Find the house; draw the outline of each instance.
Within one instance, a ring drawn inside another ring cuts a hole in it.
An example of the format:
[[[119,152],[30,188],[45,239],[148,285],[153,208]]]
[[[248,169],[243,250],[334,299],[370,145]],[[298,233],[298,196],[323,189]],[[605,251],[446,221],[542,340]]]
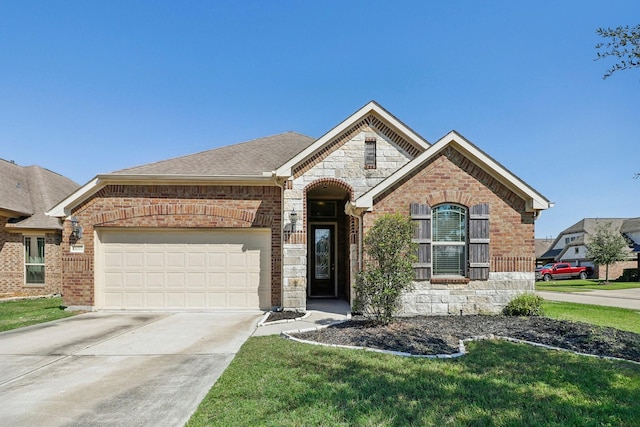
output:
[[[0,295],[36,295],[60,293],[62,289],[61,250],[62,226],[56,218],[45,215],[45,211],[79,187],[76,183],[58,174],[38,166],[23,167],[12,162],[0,159]]]
[[[568,262],[574,265],[591,266],[594,270],[594,278],[605,279],[606,269],[594,264],[588,256],[586,244],[590,235],[595,234],[597,227],[606,224],[610,224],[624,236],[630,246],[628,250],[629,255],[628,260],[622,261],[609,266],[609,279],[614,280],[620,277],[625,269],[634,268],[640,268],[640,218],[584,218],[561,232],[551,245],[548,251],[537,258],[539,262]]]
[[[552,244],[554,240],[551,238],[535,238],[535,246],[536,266],[542,266],[548,262],[552,262],[554,258],[544,258],[548,254]]]
[[[416,240],[420,245],[415,290],[403,296],[403,314],[427,314],[497,312],[516,294],[534,289],[534,221],[541,211],[551,207],[548,200],[466,139],[453,131],[431,144],[375,102],[370,102],[317,139],[290,132],[97,176],[48,212],[64,221],[62,261],[65,303],[75,309],[263,309],[279,308],[305,310],[307,298],[340,298],[352,303],[355,278],[363,263],[362,240],[378,216],[396,211],[410,216],[416,223]],[[85,230],[80,239],[72,233],[71,217]]]

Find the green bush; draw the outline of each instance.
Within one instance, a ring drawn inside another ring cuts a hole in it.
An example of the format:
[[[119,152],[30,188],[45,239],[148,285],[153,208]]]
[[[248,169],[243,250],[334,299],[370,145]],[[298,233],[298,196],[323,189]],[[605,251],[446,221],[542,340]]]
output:
[[[616,280],[619,282],[636,282],[640,281],[640,279],[637,268],[628,268],[623,270],[623,273],[621,277]]]
[[[364,270],[357,275],[355,287],[356,295],[353,308],[354,312],[359,312],[382,324],[387,324],[391,322],[400,305],[400,300],[402,292],[410,288],[414,276],[413,267],[416,257],[416,245],[412,241],[414,225],[410,219],[400,214],[387,214],[378,218],[364,240],[366,266]]]
[[[506,307],[503,310],[503,314],[509,316],[541,316],[545,314],[542,306],[544,299],[532,293],[525,293],[519,295],[508,303]]]

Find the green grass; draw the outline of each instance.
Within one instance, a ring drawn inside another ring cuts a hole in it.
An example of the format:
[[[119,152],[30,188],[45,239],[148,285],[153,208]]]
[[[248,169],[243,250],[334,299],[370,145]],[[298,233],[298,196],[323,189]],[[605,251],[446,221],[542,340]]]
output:
[[[44,298],[40,299],[0,302],[0,331],[4,331],[72,316],[76,313],[65,311],[60,297],[55,298]]]
[[[640,334],[640,311],[614,307],[602,306],[563,302],[545,301],[543,307],[546,316],[551,318],[565,320],[578,321],[601,326],[605,326],[633,332]]]
[[[275,336],[250,338],[206,397],[187,425],[192,426],[389,426],[455,425],[474,426],[562,426],[569,425],[592,426],[636,426],[640,417],[640,366],[629,363],[603,360],[502,341],[484,341],[468,344],[469,354],[461,358],[448,360],[407,358],[362,351],[331,348],[296,343]]]
[[[539,291],[572,292],[581,292],[595,290],[616,290],[636,288],[640,288],[640,282],[610,282],[604,285],[602,281],[589,279],[583,280],[577,279],[575,280],[558,280],[547,282],[541,281],[537,281],[534,288]]]

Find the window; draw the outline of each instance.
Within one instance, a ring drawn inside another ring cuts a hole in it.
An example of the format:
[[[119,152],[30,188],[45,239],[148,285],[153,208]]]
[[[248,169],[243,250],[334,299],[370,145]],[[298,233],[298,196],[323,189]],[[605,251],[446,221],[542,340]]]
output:
[[[45,241],[44,237],[27,236],[24,237],[25,257],[25,282],[28,284],[45,284]]]
[[[478,204],[467,208],[463,206],[447,203],[432,208],[427,204],[411,203],[410,207],[411,217],[415,224],[413,241],[418,244],[417,261],[414,265],[415,276],[416,280],[431,280],[433,276],[458,276],[465,277],[471,280],[489,280],[489,203]]]
[[[570,239],[571,238],[567,237],[565,239],[565,244],[569,244],[570,243]]]
[[[456,205],[446,204],[433,208],[432,213],[432,239],[433,275],[455,275],[464,276],[466,268],[467,215],[465,208]]]
[[[579,248],[577,247],[574,248],[574,253],[577,254],[579,254]]]
[[[365,141],[365,169],[376,169],[376,138],[367,137]]]

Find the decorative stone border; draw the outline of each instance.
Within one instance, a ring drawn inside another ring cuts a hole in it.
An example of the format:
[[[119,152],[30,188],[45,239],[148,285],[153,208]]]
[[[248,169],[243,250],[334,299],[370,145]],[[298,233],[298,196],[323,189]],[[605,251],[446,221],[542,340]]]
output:
[[[572,350],[562,348],[534,342],[490,334],[491,335],[474,336],[463,340],[459,340],[459,348],[458,352],[450,354],[424,355],[413,354],[404,352],[365,347],[323,343],[315,341],[303,340],[290,335],[291,334],[310,332],[326,328],[330,326],[346,322],[349,320],[345,320],[317,327],[281,332],[281,336],[287,339],[300,343],[330,347],[367,351],[398,356],[405,357],[432,359],[454,359],[466,355],[467,351],[464,343],[485,340],[502,340],[515,343],[526,344],[551,350],[573,353],[580,356],[584,356],[607,360],[628,362],[633,364],[640,365],[640,362],[608,356],[603,356],[577,352]]]

